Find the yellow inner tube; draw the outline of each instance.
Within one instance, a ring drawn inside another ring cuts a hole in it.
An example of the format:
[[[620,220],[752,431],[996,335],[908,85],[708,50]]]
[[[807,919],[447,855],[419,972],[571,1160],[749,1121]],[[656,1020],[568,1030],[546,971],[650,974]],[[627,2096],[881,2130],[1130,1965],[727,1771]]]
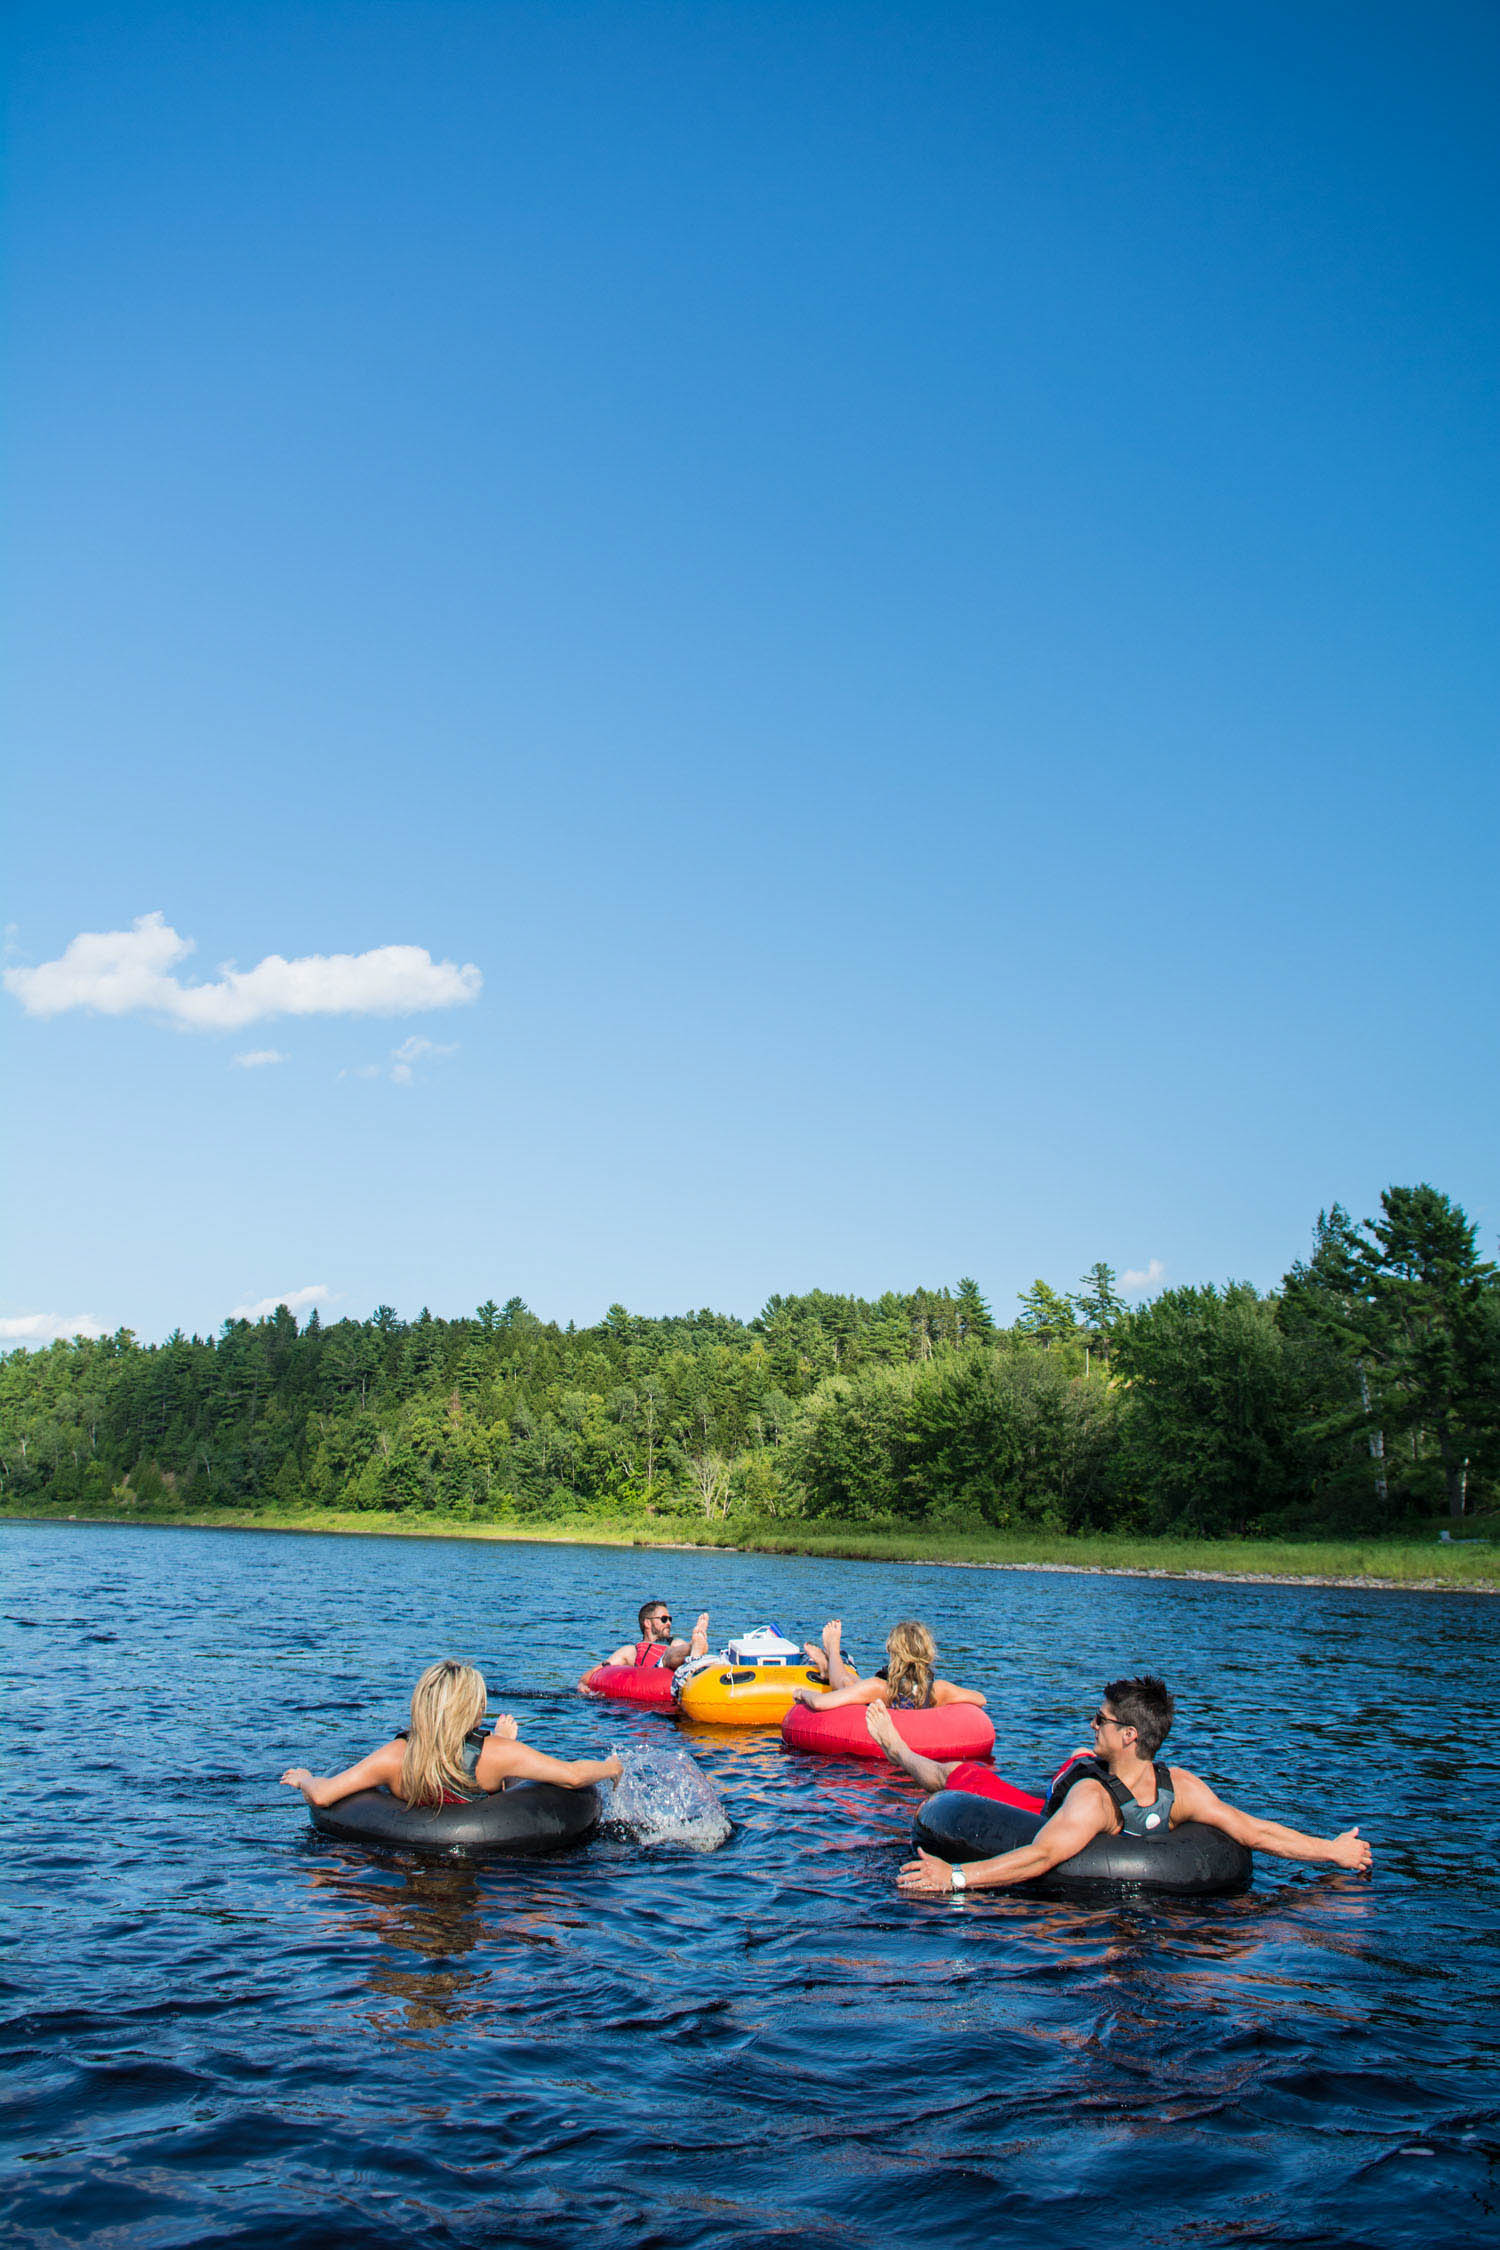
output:
[[[678,1707],[684,1718],[725,1725],[780,1725],[800,1687],[823,1689],[827,1683],[817,1672],[802,1664],[740,1665],[716,1659],[684,1681],[678,1693]]]

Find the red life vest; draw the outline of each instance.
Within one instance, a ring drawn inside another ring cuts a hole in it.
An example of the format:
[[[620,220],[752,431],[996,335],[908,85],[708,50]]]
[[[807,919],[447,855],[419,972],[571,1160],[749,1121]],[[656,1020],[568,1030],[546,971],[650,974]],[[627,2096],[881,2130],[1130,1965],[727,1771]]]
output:
[[[636,1644],[634,1662],[636,1666],[646,1668],[658,1668],[665,1663],[669,1643],[661,1642],[642,1641]]]

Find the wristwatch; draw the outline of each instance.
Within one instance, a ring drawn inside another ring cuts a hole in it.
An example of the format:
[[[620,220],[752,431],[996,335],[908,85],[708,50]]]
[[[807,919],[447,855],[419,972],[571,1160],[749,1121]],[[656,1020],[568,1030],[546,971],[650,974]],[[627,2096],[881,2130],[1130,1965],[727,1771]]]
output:
[[[950,1889],[956,1892],[961,1892],[967,1888],[967,1879],[961,1866],[954,1864],[950,1866]]]

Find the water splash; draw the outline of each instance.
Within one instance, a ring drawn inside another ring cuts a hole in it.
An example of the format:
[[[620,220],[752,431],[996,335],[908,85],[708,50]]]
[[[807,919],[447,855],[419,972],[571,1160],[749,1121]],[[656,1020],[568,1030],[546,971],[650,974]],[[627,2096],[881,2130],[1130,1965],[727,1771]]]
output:
[[[643,1844],[674,1843],[705,1852],[717,1849],[730,1836],[732,1825],[717,1789],[688,1753],[680,1749],[661,1749],[638,1744],[615,1744],[623,1765],[608,1817],[612,1825],[627,1827]]]

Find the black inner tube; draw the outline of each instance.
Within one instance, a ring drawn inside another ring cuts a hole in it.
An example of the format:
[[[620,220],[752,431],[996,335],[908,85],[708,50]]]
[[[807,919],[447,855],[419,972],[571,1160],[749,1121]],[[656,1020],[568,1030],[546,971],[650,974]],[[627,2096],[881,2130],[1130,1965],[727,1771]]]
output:
[[[1219,1829],[1187,1821],[1159,1839],[1114,1835],[1093,1839],[1082,1851],[1030,1884],[1014,1886],[1031,1893],[1067,1893],[1128,1888],[1192,1896],[1221,1895],[1245,1890],[1252,1880],[1251,1852]],[[1031,1842],[1042,1823],[1042,1816],[975,1794],[947,1789],[929,1798],[915,1818],[913,1836],[916,1845],[953,1864],[994,1857]]]
[[[484,1849],[525,1856],[553,1852],[584,1840],[598,1828],[602,1812],[601,1790],[594,1784],[571,1790],[548,1782],[520,1780],[499,1791],[464,1803],[433,1808],[409,1806],[383,1787],[356,1793],[330,1806],[310,1808],[313,1825],[322,1834],[350,1841],[438,1852]]]

